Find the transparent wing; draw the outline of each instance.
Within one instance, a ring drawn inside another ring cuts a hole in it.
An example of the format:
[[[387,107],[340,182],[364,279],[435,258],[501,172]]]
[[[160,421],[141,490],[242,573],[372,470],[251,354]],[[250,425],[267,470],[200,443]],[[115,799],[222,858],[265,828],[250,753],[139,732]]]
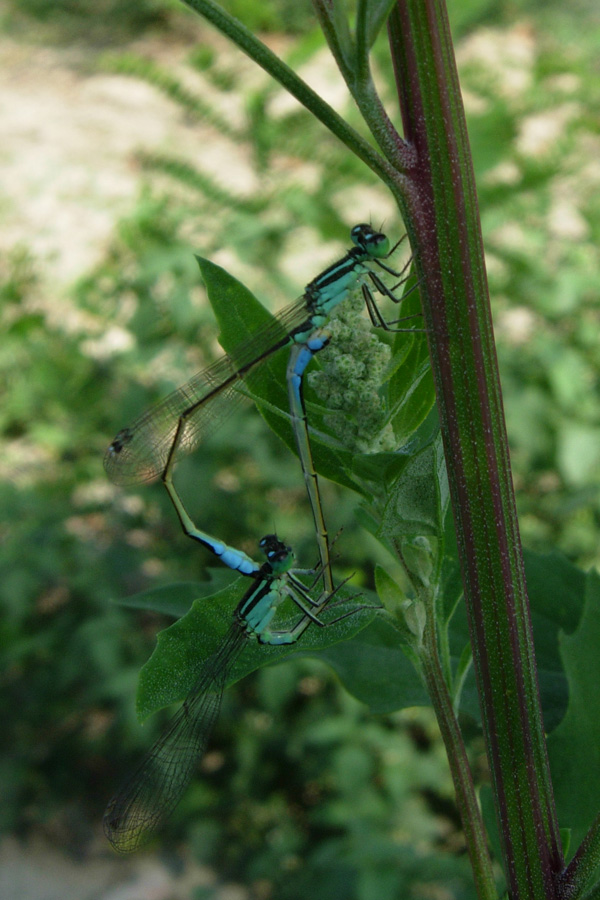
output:
[[[234,623],[221,647],[206,663],[196,683],[180,709],[171,720],[165,731],[152,747],[131,777],[109,802],[104,817],[104,831],[113,848],[121,852],[131,852],[147,841],[172,813],[190,782],[199,761],[204,752],[220,710],[222,695],[231,666],[247,642],[247,636],[238,623]]]
[[[104,456],[104,467],[111,480],[117,484],[126,485],[150,481],[163,473],[181,418],[184,415],[177,456],[193,451],[207,435],[217,428],[243,396],[240,381],[272,353],[286,344],[291,334],[307,321],[308,315],[305,298],[301,297],[285,309],[280,315],[240,344],[230,355],[225,355],[139,417],[131,426],[119,431]]]

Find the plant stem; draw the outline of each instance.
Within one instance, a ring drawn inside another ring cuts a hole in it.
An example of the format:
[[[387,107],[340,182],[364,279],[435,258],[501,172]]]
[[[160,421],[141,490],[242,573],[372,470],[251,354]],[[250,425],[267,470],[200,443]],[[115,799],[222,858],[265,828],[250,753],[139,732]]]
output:
[[[414,147],[417,163],[409,174],[410,188],[401,196],[409,232],[414,247],[429,338],[469,620],[475,668],[509,886],[513,898],[548,900],[556,896],[556,876],[564,867],[544,739],[531,628],[496,357],[474,181],[464,115],[444,0],[398,0],[389,19],[390,47],[395,68],[406,141]]]
[[[448,758],[466,842],[474,875],[479,900],[495,900],[497,895],[485,830],[478,803],[463,740],[456,718],[438,654],[437,633],[432,604],[430,604],[423,641],[423,649],[419,655],[423,675],[442,735]]]
[[[325,37],[342,75],[366,122],[384,155],[394,168],[392,181],[396,182],[398,174],[410,166],[411,160],[411,150],[393,126],[375,89],[371,75],[369,60],[370,43],[367,26],[368,0],[361,0],[357,7],[356,40],[352,40],[346,18],[339,7],[334,17],[331,6],[326,0],[313,0],[313,4]]]
[[[600,862],[600,815],[598,815],[592,824],[580,846],[562,875],[560,880],[561,894],[562,898],[575,898],[581,895],[583,890],[589,882],[596,871]],[[597,897],[600,893],[600,884],[596,884],[591,891]]]

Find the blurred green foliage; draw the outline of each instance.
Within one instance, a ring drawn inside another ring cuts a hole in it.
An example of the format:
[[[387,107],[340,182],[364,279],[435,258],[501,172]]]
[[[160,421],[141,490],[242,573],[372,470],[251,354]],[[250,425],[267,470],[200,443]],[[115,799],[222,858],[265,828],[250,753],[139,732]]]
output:
[[[21,833],[40,826],[66,846],[84,845],[115,786],[160,729],[160,715],[140,729],[132,712],[137,672],[152,650],[155,632],[168,621],[158,614],[126,611],[110,602],[160,583],[207,577],[209,561],[183,537],[159,486],[119,492],[106,482],[99,459],[115,432],[215,354],[215,322],[205,306],[193,251],[211,259],[226,247],[233,269],[263,298],[286,302],[347,243],[348,225],[391,206],[371,177],[298,107],[281,105],[278,89],[253,84],[232,123],[224,100],[244,88],[245,72],[206,43],[189,54],[190,69],[211,88],[197,93],[139,54],[104,57],[103,67],[149,81],[201,127],[243,149],[254,177],[252,190],[238,189],[226,170],[217,178],[188,156],[139,152],[148,183],[130,216],[120,223],[107,258],[54,310],[41,301],[36,261],[23,250],[1,259],[0,430],[0,573],[2,675],[2,826]],[[525,543],[536,550],[558,549],[583,566],[600,562],[600,367],[596,292],[600,282],[598,174],[598,78],[593,78],[600,28],[592,6],[577,4],[587,26],[546,5],[474,2],[462,5],[457,25],[466,35],[458,51],[478,182],[516,486]],[[432,896],[443,882],[444,897],[471,897],[471,883],[439,736],[427,710],[375,719],[339,689],[322,663],[302,659],[259,671],[228,693],[202,777],[188,793],[164,839],[172,847],[184,836],[201,859],[218,864],[221,877],[269,887],[277,898],[346,896],[359,899]],[[302,484],[294,460],[252,411],[244,411],[177,471],[189,507],[200,523],[254,555],[257,537],[276,528],[308,563],[314,551]],[[121,39],[172,20],[174,4],[122,3],[106,2],[103,17],[84,3],[54,5],[57,36],[102,18]],[[384,561],[374,543],[353,521],[354,496],[324,484],[332,531],[344,525],[338,568],[371,586],[373,561]],[[307,31],[292,53],[294,66],[310,62],[316,49],[312,30],[291,20],[280,4],[254,4],[240,0],[234,11],[252,27]],[[13,27],[15,11],[44,20],[43,4],[12,2],[5,27]],[[392,95],[382,47],[375,48],[384,90]],[[473,25],[507,23],[520,11],[528,17],[496,30]],[[481,756],[477,731],[471,728],[473,759]]]
[[[177,7],[176,0],[53,0],[52,4],[43,0],[9,0],[4,6],[2,20],[3,30],[9,34],[25,36],[27,40],[65,44],[74,40],[92,44],[119,43],[129,41],[144,31],[157,28],[164,29],[169,27],[173,12]]]

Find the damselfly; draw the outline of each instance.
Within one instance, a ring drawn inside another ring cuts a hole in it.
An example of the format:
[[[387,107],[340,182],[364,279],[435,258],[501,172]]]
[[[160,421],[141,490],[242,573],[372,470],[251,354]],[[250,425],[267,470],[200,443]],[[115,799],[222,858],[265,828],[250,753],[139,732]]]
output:
[[[391,248],[388,237],[367,224],[358,224],[350,232],[355,246],[341,259],[326,269],[308,284],[303,295],[263,329],[245,338],[229,355],[225,355],[137,419],[132,426],[119,431],[105,454],[104,463],[108,475],[115,483],[125,485],[148,481],[161,476],[174,502],[172,487],[173,466],[180,454],[193,451],[226,413],[220,405],[244,396],[243,380],[260,364],[281,348],[293,345],[287,374],[291,418],[312,509],[326,591],[333,590],[327,533],[310,445],[302,392],[303,373],[313,356],[328,343],[330,335],[326,326],[332,311],[360,286],[371,321],[375,326],[392,330],[381,314],[373,294],[374,290],[396,302],[395,289],[406,280],[407,264],[399,273],[384,263],[403,239]],[[204,544],[232,568],[240,568],[240,557],[236,550],[228,563],[228,553],[219,552],[223,544],[202,532]],[[387,288],[375,268],[401,279],[393,288]]]
[[[231,626],[219,649],[206,661],[190,693],[161,736],[154,744],[134,773],[109,802],[104,818],[105,834],[114,848],[122,852],[132,852],[148,840],[172,812],[184,793],[204,752],[220,710],[222,695],[234,663],[253,636],[262,644],[276,645],[291,644],[299,638],[311,623],[323,625],[317,615],[334,595],[322,593],[318,600],[314,600],[298,575],[307,571],[293,569],[294,553],[275,535],[268,535],[259,543],[267,558],[253,578],[253,583],[237,606]],[[293,600],[303,613],[302,617],[292,629],[281,631],[271,630],[272,621],[278,608],[287,597]]]

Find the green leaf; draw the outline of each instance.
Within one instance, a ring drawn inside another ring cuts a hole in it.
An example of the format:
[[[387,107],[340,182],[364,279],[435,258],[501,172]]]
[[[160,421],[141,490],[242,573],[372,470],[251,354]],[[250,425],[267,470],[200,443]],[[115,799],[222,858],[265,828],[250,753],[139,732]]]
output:
[[[384,536],[397,538],[401,536],[411,537],[428,535],[438,538],[443,534],[445,516],[449,497],[441,444],[441,438],[439,433],[434,441],[407,461],[394,484],[390,486],[381,518],[381,531]]]
[[[405,645],[403,649],[417,671],[421,671],[418,655],[415,648],[420,646],[422,641],[424,618],[424,610],[421,601],[408,599],[400,585],[379,565],[375,572],[375,578],[378,595],[383,605],[393,620]]]
[[[569,690],[561,647],[563,633],[572,634],[579,625],[585,602],[586,575],[559,553],[540,554],[525,550],[524,554],[528,591],[530,602],[536,655],[545,729],[548,733],[552,732],[563,718],[567,709]]]
[[[391,554],[399,556],[414,585],[419,583],[429,591],[439,580],[444,556],[445,526],[449,504],[449,492],[441,439],[438,431],[435,437],[411,457],[406,451],[395,454],[396,464],[387,462],[382,466],[378,486],[374,488],[372,504],[363,506],[357,513],[358,520]],[[387,476],[393,473],[395,477],[390,481]]]
[[[334,0],[333,5],[329,7],[327,3],[320,3],[321,8],[325,11],[331,10],[328,17],[331,22],[333,34],[338,45],[346,66],[351,67],[355,51],[353,39],[349,28],[346,5],[340,0]]]
[[[569,856],[569,851],[571,846],[572,840],[572,833],[571,829],[567,828],[560,828],[560,837],[564,855],[568,860]]]
[[[211,596],[217,591],[222,590],[233,581],[234,574],[231,570],[221,569],[209,569],[211,579],[203,582],[180,582],[154,588],[136,594],[118,601],[118,605],[129,608],[149,610],[155,612],[180,618],[188,612],[193,602],[199,598]]]
[[[416,445],[411,445],[410,450],[406,446],[395,452],[386,452],[366,454],[357,454],[352,461],[352,472],[356,477],[377,485],[382,485],[386,489],[390,488],[403,471],[417,449]]]
[[[256,298],[248,288],[221,267],[202,257],[196,256],[211,305],[220,328],[219,342],[234,361],[240,361],[236,352],[250,336],[255,335],[273,323],[275,319],[270,313]],[[263,383],[275,382],[275,386],[282,386],[277,377],[280,373],[279,368],[269,371],[276,357],[271,357],[260,366],[258,372],[264,377],[260,379],[253,372],[253,390],[255,382],[258,387]],[[282,326],[279,337],[284,337],[286,332]],[[280,405],[274,400],[274,406]],[[271,376],[268,380],[267,373]]]
[[[550,734],[558,725],[565,715],[568,699],[568,685],[561,654],[561,636],[563,632],[571,633],[577,628],[583,607],[586,579],[586,575],[559,553],[540,554],[525,550],[525,565],[545,730]],[[457,606],[449,626],[450,643],[453,660],[459,658],[469,640],[469,633],[464,603]],[[479,721],[480,717],[473,672],[468,675],[461,701],[461,709]],[[447,571],[445,589],[450,595],[448,607],[454,603],[460,573],[457,560],[453,572]]]
[[[409,439],[426,418],[433,406],[435,399],[431,369],[428,355],[425,359],[419,357],[415,351],[414,361],[419,363],[411,379],[405,378],[403,390],[398,392],[395,406],[397,410],[392,419],[396,440],[400,446]],[[406,364],[413,362],[413,354],[410,354]],[[405,375],[404,366],[399,370],[399,375]]]
[[[429,705],[428,695],[408,655],[406,646],[401,644],[398,630],[388,619],[379,616],[352,640],[329,648],[318,654],[319,658],[329,663],[336,672],[347,690],[358,699],[369,706],[371,713],[385,713],[412,706]]]
[[[561,826],[572,829],[572,845],[576,848],[600,810],[600,781],[597,776],[600,766],[600,661],[600,578],[596,572],[589,572],[586,577],[585,604],[579,628],[571,635],[560,634],[561,653],[569,685],[569,699],[567,712],[559,727],[549,736],[548,749],[555,796]]]
[[[381,29],[386,22],[395,0],[375,0],[375,2],[367,2],[367,14],[368,18],[366,31],[368,40],[368,48],[372,47]]]
[[[375,579],[378,595],[385,608],[392,616],[396,617],[407,599],[406,595],[402,589],[397,583],[382,567],[377,566],[375,572]]]
[[[397,333],[394,339],[391,372],[388,388],[388,401],[390,409],[390,417],[399,446],[409,440],[431,411],[435,401],[435,393],[429,358],[429,352],[426,333],[415,331],[408,333]],[[412,291],[402,303],[401,307],[402,315],[413,316],[420,312],[419,290],[413,290],[415,282],[412,276],[407,283],[405,293]],[[422,327],[420,319],[415,319],[420,324],[414,328]]]
[[[158,635],[156,650],[141,671],[137,699],[138,717],[142,720],[155,711],[171,703],[184,699],[197,679],[203,664],[217,649],[227,633],[232,619],[233,611],[240,601],[240,586],[248,584],[247,580],[237,580],[233,585],[213,596],[194,602],[189,612],[178,621]],[[376,614],[373,606],[365,607],[363,596],[356,600],[356,593],[343,587],[336,595],[336,602],[322,612],[320,618],[328,627],[310,627],[298,643],[279,647],[263,645],[251,639],[235,665],[229,683],[233,683],[257,668],[277,662],[291,655],[314,655],[316,651],[335,643],[347,640],[368,624]],[[287,615],[281,617],[282,624],[273,627],[283,628],[298,621],[301,614],[290,600]],[[333,621],[353,609],[355,613],[338,621]],[[342,605],[337,605],[340,599],[346,600]]]
[[[440,623],[445,624],[449,623],[463,598],[463,586],[462,575],[458,559],[458,550],[456,540],[456,533],[452,511],[449,507],[446,514],[443,545],[444,549],[444,556],[440,580],[441,592],[437,606],[436,614],[439,618]]]

